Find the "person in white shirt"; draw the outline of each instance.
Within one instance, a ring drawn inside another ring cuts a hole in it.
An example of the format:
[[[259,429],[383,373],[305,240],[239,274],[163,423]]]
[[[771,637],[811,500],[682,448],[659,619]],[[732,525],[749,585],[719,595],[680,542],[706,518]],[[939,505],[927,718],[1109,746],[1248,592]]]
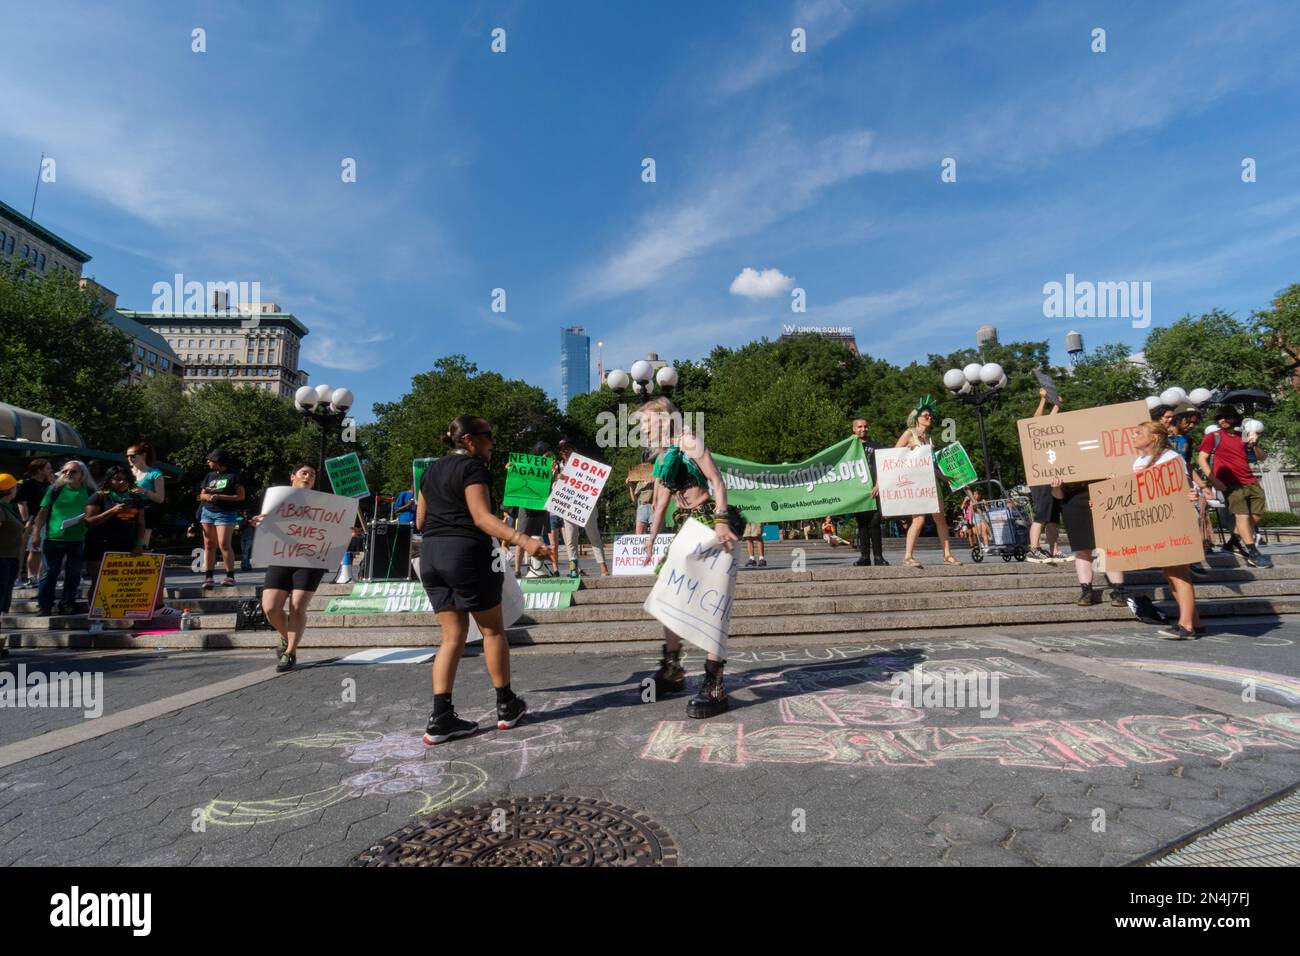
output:
[[[1165,638],[1188,641],[1204,634],[1195,601],[1195,592],[1189,564],[1161,568],[1178,605],[1179,617],[1178,623],[1161,629],[1158,633]],[[1134,445],[1139,454],[1133,465],[1134,472],[1139,473],[1182,457],[1168,445],[1169,431],[1160,421],[1148,421],[1139,426],[1135,432]],[[1188,482],[1188,497],[1194,503],[1198,497],[1198,491]]]

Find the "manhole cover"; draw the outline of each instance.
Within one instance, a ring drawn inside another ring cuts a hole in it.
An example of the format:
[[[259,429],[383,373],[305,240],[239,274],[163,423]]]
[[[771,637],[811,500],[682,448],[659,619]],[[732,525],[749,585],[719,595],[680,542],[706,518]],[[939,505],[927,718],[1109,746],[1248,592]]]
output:
[[[551,795],[546,797],[518,798],[453,808],[406,826],[360,854],[350,866],[676,866],[677,850],[668,831],[647,815],[613,803],[591,799]]]

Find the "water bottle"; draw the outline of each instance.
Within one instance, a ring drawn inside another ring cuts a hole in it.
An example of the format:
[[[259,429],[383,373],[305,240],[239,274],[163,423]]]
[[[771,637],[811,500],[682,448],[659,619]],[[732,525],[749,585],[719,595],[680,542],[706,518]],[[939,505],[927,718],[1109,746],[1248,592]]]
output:
[[[180,631],[187,631],[191,629],[191,616],[190,611],[187,607],[183,612],[180,622]]]

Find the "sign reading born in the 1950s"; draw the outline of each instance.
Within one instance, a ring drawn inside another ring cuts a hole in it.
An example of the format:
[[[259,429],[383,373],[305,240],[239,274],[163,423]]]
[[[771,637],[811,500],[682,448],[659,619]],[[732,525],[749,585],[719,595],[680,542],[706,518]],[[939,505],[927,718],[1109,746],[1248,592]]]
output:
[[[597,500],[612,470],[609,465],[572,453],[568,458],[560,475],[552,487],[544,506],[546,511],[584,527],[596,505]]]
[[[1137,473],[1131,473],[1089,486],[1095,539],[1098,547],[1104,549],[1106,571],[1125,571],[1183,565],[1203,561],[1204,553],[1194,505],[1189,498],[1189,484],[1183,460],[1175,456],[1167,462]]]
[[[1018,430],[1027,483],[1031,486],[1049,485],[1055,477],[1066,483],[1090,481],[1128,472],[1137,453],[1133,445],[1133,430],[1150,418],[1145,401],[1136,401],[1018,420]]]

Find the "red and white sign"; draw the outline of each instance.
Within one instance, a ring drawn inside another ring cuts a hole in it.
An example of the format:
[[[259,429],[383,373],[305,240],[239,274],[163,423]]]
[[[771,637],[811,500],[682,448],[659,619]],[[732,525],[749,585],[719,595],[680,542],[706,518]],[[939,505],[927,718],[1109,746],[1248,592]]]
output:
[[[609,465],[572,453],[568,458],[559,476],[554,482],[545,507],[547,511],[582,527],[586,525],[612,469]]]
[[[266,490],[261,510],[263,516],[254,539],[252,559],[255,564],[300,567],[333,571],[338,568],[350,542],[359,500],[321,492],[278,485]]]
[[[875,451],[882,516],[921,515],[938,513],[940,507],[931,446],[921,445],[913,449],[903,448],[880,448]]]
[[[649,535],[633,535],[618,535],[613,542],[612,575],[647,575],[652,573],[655,566],[668,550],[674,538],[674,534],[660,534],[655,538],[653,562],[649,565],[643,564]]]

